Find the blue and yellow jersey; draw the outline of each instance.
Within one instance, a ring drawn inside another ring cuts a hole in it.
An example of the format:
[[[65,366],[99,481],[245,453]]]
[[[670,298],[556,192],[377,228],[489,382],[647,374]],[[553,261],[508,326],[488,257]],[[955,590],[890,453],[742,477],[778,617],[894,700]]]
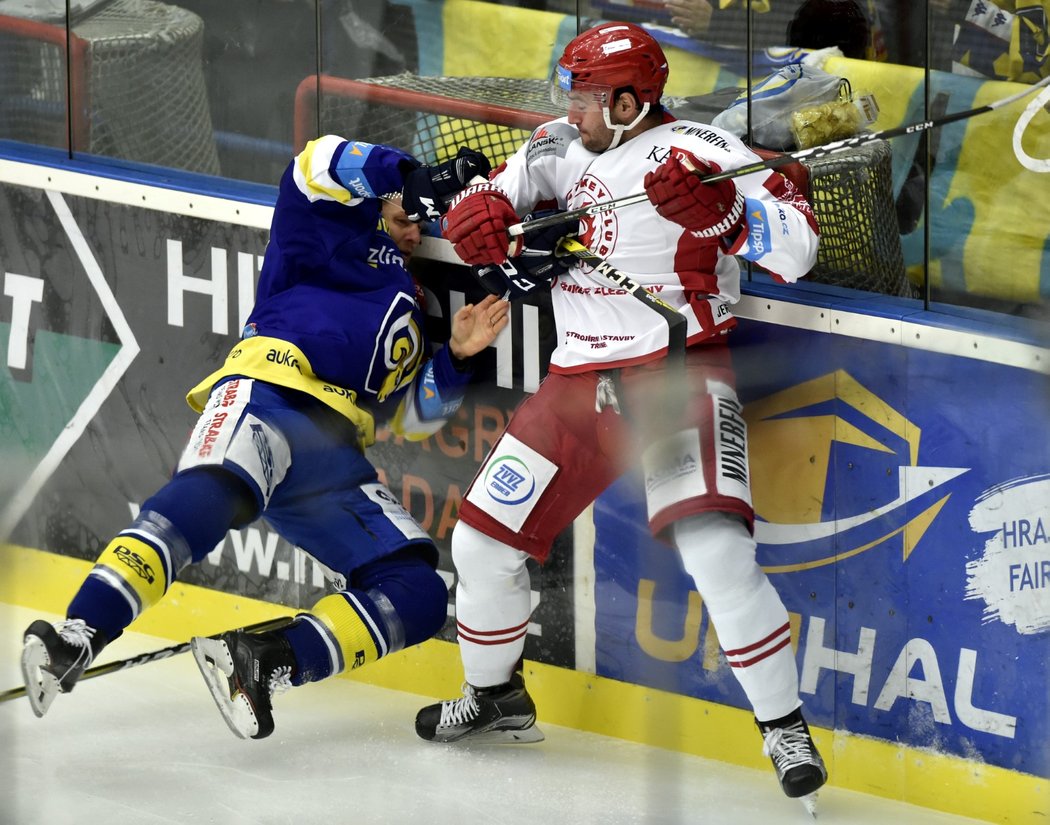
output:
[[[1050,0],[972,0],[965,17],[958,29],[953,48],[953,72],[1021,82],[1034,83],[1050,75]]]
[[[357,425],[363,447],[374,440],[375,422],[391,422],[400,435],[424,437],[437,429],[458,405],[469,376],[455,370],[446,346],[431,357],[415,283],[400,252],[382,223],[380,195],[401,192],[405,174],[419,164],[401,150],[326,136],[311,142],[292,162],[282,177],[253,309],[242,341],[232,350],[223,367],[189,392],[189,405],[200,411],[213,384],[228,375],[244,375],[307,392],[344,414]]]

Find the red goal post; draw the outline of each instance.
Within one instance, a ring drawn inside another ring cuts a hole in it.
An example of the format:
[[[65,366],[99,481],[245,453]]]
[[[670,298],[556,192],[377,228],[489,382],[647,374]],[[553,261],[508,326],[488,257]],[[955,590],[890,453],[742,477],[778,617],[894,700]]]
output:
[[[87,79],[90,75],[90,50],[86,41],[71,32],[67,38],[66,27],[8,15],[0,15],[0,49],[4,51],[0,83],[0,119],[5,124],[0,130],[0,137],[50,146],[68,146],[73,151],[89,151],[90,105]]]
[[[220,174],[220,169],[203,70],[203,19],[177,5],[151,0],[97,0],[78,4],[78,13],[69,20],[68,44],[65,12],[52,10],[49,4],[22,4],[29,10],[24,16],[0,15],[0,138],[207,174]]]

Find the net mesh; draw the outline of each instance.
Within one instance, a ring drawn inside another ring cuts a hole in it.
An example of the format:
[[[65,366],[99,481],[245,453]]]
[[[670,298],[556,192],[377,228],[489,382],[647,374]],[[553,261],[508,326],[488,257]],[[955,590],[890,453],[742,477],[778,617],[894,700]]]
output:
[[[74,24],[69,71],[73,83],[74,149],[116,158],[212,174],[220,172],[202,66],[203,23],[198,16],[182,8],[148,0],[113,0]],[[66,46],[61,27],[0,16],[0,137],[63,148],[68,142],[66,107]]]
[[[539,124],[564,113],[556,110],[547,95],[545,81],[515,78],[421,76],[405,73],[383,78],[372,78],[361,82],[380,90],[375,93],[365,90],[368,98],[358,97],[362,92],[356,84],[339,84],[338,80],[321,81],[317,121],[321,133],[353,134],[355,138],[398,146],[405,149],[427,164],[440,162],[455,154],[459,145],[468,145],[483,151],[496,166],[512,154]]]
[[[913,296],[913,288],[906,276],[892,188],[892,152],[887,141],[877,140],[804,163],[810,172],[810,199],[821,233],[817,262],[808,279],[814,281],[899,296]]]
[[[65,44],[60,31],[55,27],[32,24],[17,18],[0,17],[0,137],[48,146],[64,146],[67,138],[65,96],[67,77]],[[50,34],[51,40],[42,39]]]
[[[548,98],[545,80],[485,77],[423,77],[407,73],[358,81],[342,81],[336,78],[315,78],[301,88],[308,92],[297,99],[297,149],[319,133],[347,134],[368,142],[392,144],[409,150],[424,163],[434,164],[450,157],[462,143],[483,150],[496,166],[514,152],[542,122],[561,115]],[[913,290],[906,276],[892,193],[891,151],[886,141],[876,141],[804,163],[810,175],[810,199],[822,232],[817,261],[809,280],[891,295],[912,296]]]

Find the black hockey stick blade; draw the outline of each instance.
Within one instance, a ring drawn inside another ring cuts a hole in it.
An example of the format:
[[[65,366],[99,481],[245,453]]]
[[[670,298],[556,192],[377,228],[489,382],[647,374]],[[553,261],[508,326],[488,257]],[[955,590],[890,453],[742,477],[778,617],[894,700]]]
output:
[[[78,684],[85,680],[168,658],[187,652],[191,649],[191,643],[187,641],[125,659],[115,661],[89,668],[79,677]],[[240,628],[244,632],[261,632],[278,629],[292,622],[291,617],[281,616]],[[26,696],[27,690],[24,685],[19,687],[6,690],[0,693],[0,703]]]
[[[570,254],[590,265],[593,273],[599,276],[613,287],[624,290],[660,315],[668,326],[668,365],[671,378],[668,403],[666,410],[672,417],[680,411],[685,400],[684,385],[684,372],[687,332],[687,318],[675,308],[648,290],[624,272],[614,267],[575,238],[567,237],[560,240],[559,247],[562,253]]]
[[[592,271],[615,288],[622,289],[644,303],[663,317],[669,328],[669,351],[685,351],[686,317],[672,306],[649,291],[625,273],[610,264],[574,238],[565,238],[560,243],[560,249],[591,265]]]
[[[853,137],[790,153],[778,155],[736,168],[726,170],[703,177],[702,183],[715,183],[806,160],[820,158],[872,142],[920,133],[998,109],[1029,96],[1035,91],[1050,84],[1050,75],[1024,90],[982,106],[932,119],[890,129],[860,134]],[[604,213],[648,200],[646,193],[641,192],[540,218],[508,227],[508,234],[512,237],[565,222],[577,221],[581,218]]]

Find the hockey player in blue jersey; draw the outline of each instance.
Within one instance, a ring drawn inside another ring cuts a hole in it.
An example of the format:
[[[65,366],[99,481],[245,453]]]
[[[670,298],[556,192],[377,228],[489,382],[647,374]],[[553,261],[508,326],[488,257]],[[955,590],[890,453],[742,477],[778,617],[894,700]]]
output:
[[[431,356],[418,289],[405,263],[420,241],[419,222],[439,216],[448,199],[490,166],[483,154],[465,149],[446,163],[427,168],[399,149],[325,136],[308,144],[283,174],[253,309],[241,337],[222,366],[189,392],[187,401],[201,414],[170,482],[143,503],[139,515],[107,545],[72,600],[63,622],[34,621],[25,633],[22,668],[33,711],[41,717],[59,692],[70,692],[86,667],[146,609],[160,600],[186,566],[201,561],[231,528],[241,528],[259,517],[330,570],[337,589],[279,630],[253,634],[238,631],[193,640],[194,656],[229,727],[240,737],[264,738],[273,731],[272,693],[363,665],[434,636],[446,621],[447,588],[436,571],[437,551],[431,539],[381,482],[364,452],[380,423],[409,438],[422,438],[438,430],[459,405],[470,376],[468,360],[488,346],[507,323],[508,303],[493,296],[459,310],[452,319],[450,340]]]

